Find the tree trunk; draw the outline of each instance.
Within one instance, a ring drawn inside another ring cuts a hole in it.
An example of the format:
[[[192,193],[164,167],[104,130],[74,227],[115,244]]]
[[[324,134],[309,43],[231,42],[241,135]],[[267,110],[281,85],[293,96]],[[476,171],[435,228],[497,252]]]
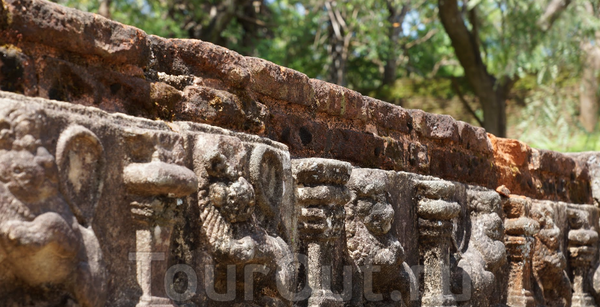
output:
[[[389,45],[388,47],[386,65],[385,63],[382,86],[392,86],[396,79],[397,65],[398,54],[399,52],[398,43],[402,29],[402,24],[408,11],[410,0],[404,1],[406,3],[401,6],[398,0],[387,0],[387,7],[389,15],[388,18],[389,25],[388,34]]]
[[[457,0],[439,0],[439,15],[445,30],[451,40],[456,56],[464,70],[465,75],[480,103],[484,114],[484,127],[486,131],[500,137],[506,137],[506,97],[511,85],[513,81],[508,80],[505,82],[507,86],[498,83],[496,78],[488,73],[486,65],[482,61],[480,50],[477,37],[467,29],[458,6]],[[471,14],[472,18],[476,19],[474,10]]]
[[[440,19],[446,32],[450,38],[457,58],[464,70],[465,75],[480,103],[484,114],[484,127],[487,131],[500,137],[506,137],[506,101],[512,87],[516,81],[517,77],[510,78],[506,77],[498,78],[488,73],[487,68],[481,57],[478,33],[478,22],[476,14],[476,7],[472,8],[468,14],[473,30],[471,31],[467,28],[457,0],[439,0],[438,3]],[[558,17],[570,3],[570,0],[552,0],[548,6],[543,17],[538,23],[544,25],[543,31],[547,31]],[[465,0],[463,7],[467,4]]]
[[[112,0],[102,0],[99,7],[98,14],[102,16],[110,19],[111,17],[111,13],[110,8]]]
[[[599,86],[597,77],[600,70],[600,47],[598,44],[600,37],[600,32],[596,32],[595,37],[595,42],[594,44],[590,38],[582,43],[582,49],[584,54],[582,72],[582,77],[580,89],[580,120],[584,128],[589,132],[593,132],[597,126],[599,106],[598,87]],[[590,2],[587,2],[585,6],[589,13],[594,14],[594,8]]]
[[[329,82],[344,86],[346,85],[346,65],[348,55],[348,51],[351,35],[348,30],[344,18],[338,8],[335,1],[328,1],[325,3],[328,13],[330,22],[329,27],[329,55],[331,62],[329,69]]]
[[[598,88],[597,73],[597,68],[594,67],[586,63],[583,68],[581,88],[580,91],[580,120],[584,128],[589,132],[594,132],[598,119],[598,97],[597,92]]]
[[[346,62],[344,56],[344,42],[335,35],[330,36],[329,56],[331,60],[331,64],[329,74],[329,81],[336,84],[340,85],[345,86],[346,82],[345,77],[346,66]]]
[[[506,132],[507,128],[506,121],[506,95],[503,91],[499,90],[485,93],[482,95],[477,95],[480,101],[486,101],[486,103],[482,103],[482,108],[484,116],[483,125],[486,131],[500,137],[506,137]]]
[[[198,37],[192,37],[197,38],[222,46],[227,47],[227,42],[222,35],[222,33],[232,20],[234,19],[237,6],[241,4],[234,0],[227,0],[212,7],[210,14],[210,20],[207,26],[202,28],[201,32]]]

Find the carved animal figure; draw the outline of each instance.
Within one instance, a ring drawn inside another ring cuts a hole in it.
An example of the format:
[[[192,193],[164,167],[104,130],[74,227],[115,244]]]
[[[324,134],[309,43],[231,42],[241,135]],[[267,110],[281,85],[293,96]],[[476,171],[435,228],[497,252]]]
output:
[[[59,176],[54,157],[41,145],[40,134],[44,126],[45,117],[43,111],[26,108],[8,110],[0,115],[0,268],[0,302],[9,297],[16,298],[21,292],[23,301],[11,302],[20,306],[28,300],[47,300],[46,296],[57,296],[57,293],[46,293],[49,288],[54,292],[58,289],[64,289],[79,305],[87,307],[103,306],[105,297],[105,273],[101,263],[101,253],[99,244],[92,230],[79,224],[69,205],[59,190]],[[38,297],[30,297],[30,292],[41,293]],[[28,291],[33,288],[37,291]]]
[[[506,262],[506,250],[503,242],[504,232],[503,222],[498,213],[500,209],[500,197],[495,191],[490,191],[468,190],[468,206],[470,214],[471,224],[471,234],[468,246],[458,265],[468,276],[471,282],[471,300],[464,303],[473,306],[492,306],[490,299],[495,290],[495,275],[500,267]],[[462,289],[463,292],[468,290]]]
[[[532,218],[540,224],[540,232],[535,235],[536,241],[534,248],[533,261],[533,271],[535,279],[542,291],[543,298],[545,306],[571,306],[571,302],[572,290],[570,281],[565,270],[567,263],[566,258],[559,248],[561,233],[560,229],[556,225],[553,218],[554,210],[550,205],[542,203],[535,203],[532,207],[531,214]]]
[[[266,291],[270,293],[277,292],[276,278],[284,287],[290,287],[293,276],[291,249],[283,239],[275,234],[270,233],[258,223],[255,217],[255,194],[253,186],[242,176],[242,160],[245,152],[242,144],[237,138],[215,136],[200,137],[196,145],[195,160],[195,170],[199,177],[199,190],[198,195],[200,211],[200,219],[202,223],[202,237],[208,245],[218,265],[235,264],[242,268],[244,264],[258,264],[265,265],[269,270],[268,277],[263,279],[265,285],[255,285],[255,291],[258,296]],[[281,298],[264,296],[257,299],[266,304],[281,305]],[[225,282],[216,280],[214,284],[225,284]],[[281,197],[275,197],[279,202]],[[278,204],[271,204],[273,208]]]
[[[416,292],[416,279],[409,266],[404,261],[405,257],[404,250],[397,238],[390,231],[393,223],[394,211],[390,203],[388,194],[385,189],[385,172],[365,169],[354,169],[348,185],[353,192],[352,199],[346,206],[346,234],[348,251],[358,271],[366,271],[374,267],[378,268],[372,277],[372,288],[385,295],[378,301],[370,301],[370,293],[364,293],[365,299],[361,303],[367,306],[411,306],[411,290]],[[363,279],[371,277],[363,275]],[[372,272],[362,272],[368,274]]]

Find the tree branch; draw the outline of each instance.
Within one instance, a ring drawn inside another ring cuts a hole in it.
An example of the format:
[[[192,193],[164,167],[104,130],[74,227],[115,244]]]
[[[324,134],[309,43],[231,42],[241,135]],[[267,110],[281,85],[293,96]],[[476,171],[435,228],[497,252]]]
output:
[[[495,78],[488,73],[485,65],[482,60],[480,50],[475,38],[466,26],[458,7],[457,0],[439,0],[439,16],[446,32],[450,38],[457,57],[465,72],[465,76],[473,88],[475,93],[479,97],[484,97],[490,93],[494,92]]]
[[[472,30],[471,32],[478,50],[480,45],[479,30],[479,24],[477,18],[476,7],[473,7],[469,12],[468,14],[469,18],[469,22],[470,22],[472,26]]]
[[[241,13],[236,13],[236,17],[239,19],[249,22],[262,27],[272,27],[275,25],[267,25],[264,21],[246,16]]]
[[[540,18],[537,23],[541,30],[545,32],[549,30],[560,15],[567,7],[571,2],[571,0],[552,0],[548,5],[544,13]]]
[[[429,78],[434,78],[437,73],[442,66],[455,65],[460,65],[456,60],[452,59],[448,60],[448,59],[444,57],[444,58],[437,62],[436,63],[433,68],[431,72],[429,74]]]
[[[409,49],[424,42],[428,40],[435,35],[438,31],[438,29],[431,29],[423,36],[419,38],[418,39],[408,43],[405,45],[405,49]]]
[[[478,123],[479,125],[483,127],[484,125],[483,121],[479,118],[475,112],[471,107],[464,97],[461,90],[457,80],[455,77],[451,77],[451,80],[452,86],[456,94],[463,105],[468,112],[468,113],[472,115]]]

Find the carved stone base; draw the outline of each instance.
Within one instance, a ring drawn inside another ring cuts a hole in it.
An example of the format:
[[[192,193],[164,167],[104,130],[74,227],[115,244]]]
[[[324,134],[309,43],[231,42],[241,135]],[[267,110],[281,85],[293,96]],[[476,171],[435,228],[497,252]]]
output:
[[[171,301],[170,299],[166,298],[152,296],[150,297],[142,297],[136,307],[174,307],[174,305]]]
[[[508,299],[507,300],[507,304],[512,307],[531,307],[535,306],[535,300],[531,292],[523,289],[524,290],[519,293],[509,293]]]
[[[343,301],[340,297],[335,295],[332,291],[327,289],[328,290],[317,290],[312,292],[311,296],[308,301],[308,307],[340,307],[344,305]]]
[[[591,295],[587,294],[583,294],[579,295],[578,294],[574,294],[572,298],[572,307],[595,307],[597,306],[594,299]]]
[[[423,297],[422,302],[422,306],[432,307],[445,306],[449,306],[453,307],[457,306],[456,300],[455,299],[453,295],[439,295],[441,296],[437,296]]]

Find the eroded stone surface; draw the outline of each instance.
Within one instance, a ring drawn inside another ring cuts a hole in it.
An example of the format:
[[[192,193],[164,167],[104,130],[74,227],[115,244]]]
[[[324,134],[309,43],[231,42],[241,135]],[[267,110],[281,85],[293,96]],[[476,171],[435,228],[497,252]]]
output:
[[[362,275],[356,278],[358,284],[353,286],[359,290],[353,292],[353,304],[357,305],[364,304],[368,306],[383,306],[400,302],[405,306],[411,306],[417,297],[418,287],[416,278],[410,266],[405,262],[406,258],[405,251],[399,240],[393,225],[395,212],[392,197],[387,191],[395,182],[396,173],[392,172],[373,169],[354,169],[347,186],[353,191],[352,198],[346,205],[346,243],[355,274]],[[375,297],[377,302],[371,302]],[[379,297],[374,293],[381,293]],[[359,291],[362,289],[370,291]]]
[[[470,217],[471,233],[468,248],[459,261],[458,266],[469,277],[467,281],[461,282],[470,286],[471,292],[470,306],[492,306],[500,303],[496,275],[500,275],[502,266],[506,263],[506,250],[503,240],[504,229],[503,222],[500,217],[501,211],[501,200],[499,195],[494,191],[469,188],[467,192],[468,210]],[[463,288],[461,292],[469,291]]]
[[[549,202],[534,202],[531,211],[532,218],[538,222],[540,226],[540,232],[535,235],[536,241],[534,249],[533,262],[533,271],[536,282],[539,288],[537,295],[537,301],[543,301],[546,306],[570,306],[572,298],[571,291],[571,283],[566,272],[567,260],[562,251],[564,247],[561,244],[561,230],[558,225],[560,217],[556,211],[561,211],[565,208]]]
[[[5,305],[22,305],[30,302],[58,304],[67,300],[76,301],[82,306],[104,306],[107,294],[107,277],[99,242],[92,228],[86,227],[91,220],[89,207],[93,210],[102,191],[102,179],[97,178],[104,165],[104,150],[94,134],[83,127],[75,126],[62,133],[58,150],[60,173],[54,155],[49,152],[42,137],[48,120],[46,113],[40,107],[26,107],[17,105],[3,104],[0,116],[2,145],[0,152],[0,263],[3,268],[0,278],[0,297],[4,297]],[[89,148],[80,148],[80,143],[92,140]],[[54,285],[56,289],[47,289],[46,284]],[[72,133],[77,129],[81,133]]]
[[[2,92],[0,96],[0,209],[2,213],[0,220],[0,304],[11,306],[183,306],[497,306],[595,306],[598,292],[598,207],[590,205],[538,200],[512,194],[506,186],[494,190],[412,173],[360,168],[343,161],[322,158],[292,159],[286,146],[265,138],[195,123],[153,121],[60,102],[31,98]]]

